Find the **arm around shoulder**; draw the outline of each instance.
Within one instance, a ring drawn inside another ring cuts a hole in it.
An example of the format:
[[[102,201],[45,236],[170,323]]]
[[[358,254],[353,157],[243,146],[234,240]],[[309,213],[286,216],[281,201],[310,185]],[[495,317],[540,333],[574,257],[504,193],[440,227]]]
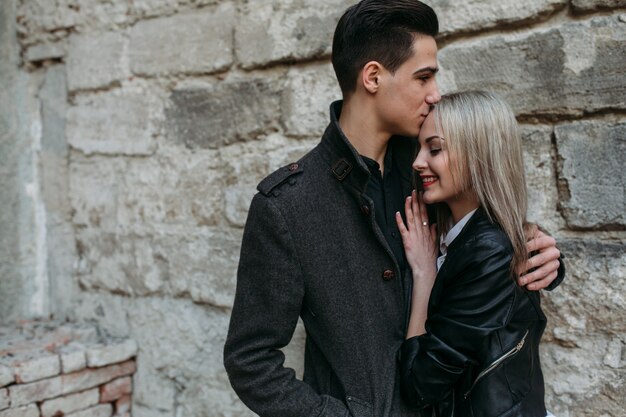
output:
[[[558,269],[557,276],[554,281],[547,286],[545,290],[551,291],[558,287],[563,281],[565,277],[565,265],[563,260],[565,256],[561,253],[559,257],[559,265]]]
[[[533,291],[544,289],[551,291],[561,284],[565,275],[565,269],[563,261],[564,257],[556,246],[556,240],[536,225],[532,225],[528,231],[531,237],[527,243],[527,247],[530,257],[527,262],[520,271],[519,284]]]

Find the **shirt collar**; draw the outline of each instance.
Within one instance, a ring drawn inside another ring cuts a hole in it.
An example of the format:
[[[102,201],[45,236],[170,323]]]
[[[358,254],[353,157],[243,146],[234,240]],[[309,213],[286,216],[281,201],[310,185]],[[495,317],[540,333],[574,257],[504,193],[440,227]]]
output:
[[[387,145],[387,148],[384,159],[385,172],[380,174],[388,174],[391,172],[393,164],[392,147]],[[380,165],[374,160],[368,157],[360,155],[368,167],[370,172],[374,173],[380,171]]]
[[[441,235],[440,244],[440,250],[442,254],[447,253],[447,248],[456,238],[470,219],[477,209],[474,209],[468,213],[447,232],[449,233]]]

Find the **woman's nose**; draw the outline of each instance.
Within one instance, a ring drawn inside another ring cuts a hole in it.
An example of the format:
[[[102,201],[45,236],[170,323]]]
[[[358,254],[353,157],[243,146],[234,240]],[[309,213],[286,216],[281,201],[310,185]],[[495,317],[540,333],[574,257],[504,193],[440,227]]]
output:
[[[420,158],[420,157],[421,152],[416,158],[413,163],[412,166],[414,170],[418,171],[422,171],[426,168],[426,164],[424,158]]]

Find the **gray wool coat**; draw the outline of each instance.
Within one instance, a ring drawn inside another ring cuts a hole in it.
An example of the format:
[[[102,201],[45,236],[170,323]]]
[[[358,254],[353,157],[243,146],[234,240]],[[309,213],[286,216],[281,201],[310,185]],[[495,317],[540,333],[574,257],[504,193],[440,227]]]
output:
[[[237,279],[237,288],[224,355],[224,362],[231,384],[243,402],[261,417],[376,417],[419,416],[418,412],[407,408],[400,399],[398,351],[405,337],[411,290],[411,280],[408,272],[401,277],[398,263],[375,220],[373,203],[364,193],[370,174],[364,162],[340,130],[337,122],[341,108],[341,101],[331,104],[331,121],[319,144],[300,160],[276,171],[261,182],[251,205],[244,233]],[[284,357],[279,349],[289,344],[299,316],[306,328],[305,369],[303,381],[297,379],[293,370],[283,367]],[[402,173],[403,193],[408,196],[412,187],[411,164],[417,141],[398,137],[390,141],[398,167],[407,167]]]

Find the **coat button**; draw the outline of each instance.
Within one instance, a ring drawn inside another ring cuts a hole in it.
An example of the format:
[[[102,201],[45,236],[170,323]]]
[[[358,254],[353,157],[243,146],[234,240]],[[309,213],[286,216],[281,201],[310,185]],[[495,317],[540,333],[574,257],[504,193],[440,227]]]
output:
[[[370,212],[370,210],[369,206],[365,205],[362,205],[361,207],[361,211],[365,216],[369,216]]]
[[[298,169],[299,165],[296,163],[292,163],[293,164],[290,164],[288,169],[290,170],[288,171],[294,171]]]
[[[395,276],[395,275],[394,271],[390,269],[386,269],[383,273],[383,278],[385,281],[389,281],[393,279]]]

